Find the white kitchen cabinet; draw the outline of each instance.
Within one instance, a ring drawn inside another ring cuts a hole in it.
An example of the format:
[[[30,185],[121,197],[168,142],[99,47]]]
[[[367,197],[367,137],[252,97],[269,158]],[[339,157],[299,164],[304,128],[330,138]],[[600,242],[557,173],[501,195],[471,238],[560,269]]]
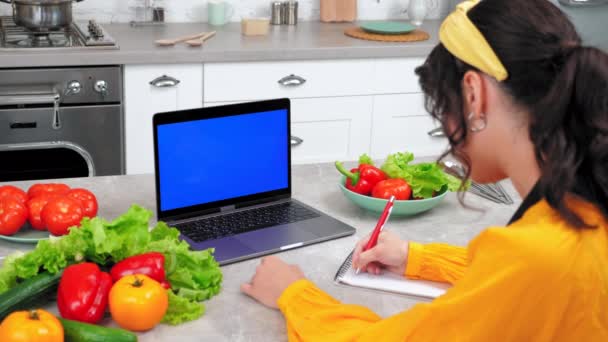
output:
[[[415,73],[416,68],[424,63],[425,58],[386,58],[374,60],[375,69],[370,88],[370,93],[379,94],[415,93],[420,93],[421,91],[419,84],[418,77]]]
[[[384,158],[390,153],[406,151],[412,152],[416,157],[427,156],[437,156],[446,150],[448,143],[446,138],[429,137],[428,132],[439,126],[426,111],[424,107],[424,97],[420,92],[411,94],[379,95],[374,96],[374,102],[372,132],[371,155],[375,158]]]
[[[426,133],[437,126],[423,107],[423,96],[414,69],[424,63],[424,58],[381,58],[379,59],[294,61],[279,62],[211,63],[204,65],[204,102],[206,106],[265,99],[287,97],[292,100],[292,133],[294,137],[292,151],[292,163],[301,163],[329,161],[340,159],[354,160],[362,153],[371,153],[376,158],[384,158],[388,153],[406,150],[413,152],[417,156],[435,156],[442,152],[447,145],[447,140],[439,138],[432,138]],[[289,79],[285,85],[281,84],[285,77]]]
[[[421,93],[415,68],[423,64],[425,58],[383,58],[382,59],[326,60],[273,62],[211,63],[205,65],[204,90],[204,102],[217,102],[254,100],[285,97],[298,98],[407,93]]]
[[[362,59],[358,60],[349,60],[278,62],[215,63],[205,64],[204,85],[204,102],[244,101],[286,97],[291,98],[304,98],[363,95],[369,94],[373,87],[369,81],[373,80],[375,64],[373,59]]]
[[[371,127],[373,98],[369,96],[355,96],[351,97],[291,99],[291,143],[292,163],[297,164],[321,162],[332,162],[338,160],[350,160],[357,159],[361,153],[369,153],[371,138]],[[243,101],[233,101],[229,102],[217,102],[205,103],[205,107],[235,103]]]
[[[297,164],[301,163],[330,162],[338,160],[357,160],[360,154],[369,152],[371,139],[372,97],[368,96],[359,96],[356,97],[320,98],[314,99],[297,99],[292,101],[292,122],[291,126],[292,144],[292,163]]]
[[[181,64],[179,65],[127,65],[124,69],[125,126],[126,138],[126,164],[127,174],[154,173],[154,160],[152,118],[155,113],[201,107],[203,102],[203,64]]]

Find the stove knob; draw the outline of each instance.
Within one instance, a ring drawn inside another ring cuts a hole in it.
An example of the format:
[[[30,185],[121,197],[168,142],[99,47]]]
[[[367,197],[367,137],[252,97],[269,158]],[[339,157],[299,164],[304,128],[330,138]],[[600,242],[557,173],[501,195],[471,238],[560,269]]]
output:
[[[102,95],[102,97],[105,97],[107,95],[108,89],[108,84],[107,82],[103,80],[98,80],[94,85],[94,90]]]
[[[90,21],[88,26],[88,30],[91,35],[91,36],[96,37],[98,36],[100,29],[98,25],[94,22]]]
[[[82,86],[80,82],[76,81],[70,81],[67,85],[67,86],[63,94],[67,96],[79,94],[81,92],[82,88]]]

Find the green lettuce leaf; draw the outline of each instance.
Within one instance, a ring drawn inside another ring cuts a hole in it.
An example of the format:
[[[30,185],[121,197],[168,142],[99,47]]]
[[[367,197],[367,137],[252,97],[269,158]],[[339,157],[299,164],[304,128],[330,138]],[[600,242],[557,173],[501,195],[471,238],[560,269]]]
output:
[[[162,322],[171,325],[177,325],[181,323],[198,319],[204,314],[205,310],[204,305],[190,300],[184,297],[176,295],[171,291],[169,291],[169,307],[163,318]]]
[[[366,154],[364,154],[360,156],[359,160],[359,164],[363,164],[372,165],[373,167],[374,163],[373,160]]]
[[[444,173],[446,177],[447,181],[447,186],[449,191],[455,192],[459,191],[462,184],[462,180],[450,174],[446,173]],[[468,189],[470,185],[470,180],[467,180],[467,181],[464,188]]]
[[[163,222],[159,222],[155,228],[150,231],[148,223],[153,213],[135,204],[125,213],[110,223],[98,217],[92,219],[84,218],[79,228],[71,228],[67,236],[40,241],[33,251],[26,253],[17,253],[7,257],[0,271],[0,293],[4,292],[26,279],[30,278],[43,271],[56,274],[69,265],[85,261],[89,261],[108,267],[128,257],[152,251],[164,253],[167,277],[172,286],[169,307],[165,321],[170,324],[178,324],[200,317],[204,311],[199,302],[210,298],[221,291],[222,274],[218,264],[213,257],[213,249],[202,251],[192,251],[187,243],[179,239],[180,232],[176,229],[169,227]]]
[[[453,191],[458,191],[461,184],[461,180],[444,172],[440,166],[436,162],[410,164],[414,159],[414,155],[409,152],[389,154],[381,169],[391,178],[400,178],[406,180],[412,189],[413,196],[419,198],[429,198],[433,197],[435,193],[446,190]]]

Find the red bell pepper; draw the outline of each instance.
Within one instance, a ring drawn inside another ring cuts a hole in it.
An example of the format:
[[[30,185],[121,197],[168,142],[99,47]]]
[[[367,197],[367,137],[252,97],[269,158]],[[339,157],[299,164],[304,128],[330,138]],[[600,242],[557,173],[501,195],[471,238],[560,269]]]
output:
[[[376,184],[372,191],[372,197],[379,198],[388,199],[394,195],[396,200],[409,200],[412,194],[412,190],[408,183],[404,180],[399,178],[395,178],[393,179],[388,179],[380,182]]]
[[[101,271],[97,265],[93,263],[82,263],[67,267],[64,271],[59,284],[57,300],[59,312],[64,318],[92,324],[99,322],[103,318],[108,302],[108,297],[112,284],[112,280],[109,274]]]
[[[166,279],[165,268],[165,258],[163,254],[158,252],[151,252],[130,257],[123,260],[113,266],[110,272],[111,277],[114,282],[127,275],[140,274],[146,275],[160,283],[164,288],[170,288],[170,286]]]
[[[354,192],[364,195],[369,195],[376,184],[381,181],[387,179],[387,175],[380,169],[370,164],[360,164],[358,168],[353,168],[350,172],[346,170],[341,162],[336,162],[335,164],[338,171],[346,177],[346,188]]]

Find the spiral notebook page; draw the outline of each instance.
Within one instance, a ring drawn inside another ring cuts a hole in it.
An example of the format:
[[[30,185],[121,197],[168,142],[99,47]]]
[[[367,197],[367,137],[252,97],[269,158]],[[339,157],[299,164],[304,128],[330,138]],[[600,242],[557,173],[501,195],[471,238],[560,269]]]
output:
[[[356,274],[352,267],[352,252],[339,269],[334,279],[336,283],[365,288],[421,297],[429,298],[433,299],[445,293],[447,289],[451,287],[449,284],[419,280],[412,280],[390,273],[386,272],[380,275],[373,275],[366,273],[362,273]]]

